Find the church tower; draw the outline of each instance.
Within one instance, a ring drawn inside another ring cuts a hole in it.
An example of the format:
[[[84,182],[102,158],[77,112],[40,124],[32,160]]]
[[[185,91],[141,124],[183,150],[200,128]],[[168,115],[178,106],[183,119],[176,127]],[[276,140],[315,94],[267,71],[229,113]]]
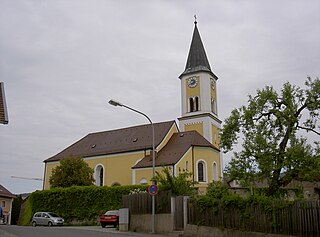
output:
[[[179,77],[181,84],[181,108],[182,114],[180,118],[178,118],[179,122],[180,131],[188,131],[195,130],[198,132],[217,148],[219,148],[219,134],[221,123],[218,117],[217,102],[217,83],[218,77],[212,72],[199,32],[197,26],[197,21],[195,21],[194,30],[186,65],[184,72]]]

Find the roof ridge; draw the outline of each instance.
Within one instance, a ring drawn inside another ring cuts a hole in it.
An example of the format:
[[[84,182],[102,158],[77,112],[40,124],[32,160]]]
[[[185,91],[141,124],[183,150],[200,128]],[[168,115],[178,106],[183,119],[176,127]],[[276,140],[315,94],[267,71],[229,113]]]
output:
[[[17,197],[13,194],[7,189],[2,185],[0,183],[0,196],[11,197]]]
[[[95,135],[101,133],[111,132],[125,130],[132,129],[140,127],[151,126],[151,124],[149,123],[145,123],[147,124],[136,125],[128,127],[119,128],[115,129],[102,131],[89,133],[88,132],[87,136],[90,135]],[[168,120],[170,121],[158,122],[152,124],[155,125],[159,125],[169,123],[173,123],[176,121],[174,120]]]

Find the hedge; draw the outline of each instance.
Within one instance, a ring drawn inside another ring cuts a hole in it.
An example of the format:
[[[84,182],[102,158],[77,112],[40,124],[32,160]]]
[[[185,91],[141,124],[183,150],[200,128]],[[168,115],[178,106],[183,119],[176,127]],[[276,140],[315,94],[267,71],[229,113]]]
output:
[[[99,215],[106,212],[108,210],[118,209],[122,207],[122,196],[131,193],[129,192],[136,189],[147,190],[148,186],[144,185],[129,185],[127,186],[102,187],[92,186],[75,186],[68,188],[56,188],[48,190],[38,191],[33,192],[28,198],[24,215],[22,225],[30,225],[31,220],[34,213],[40,211],[49,211],[54,212],[64,218],[66,224],[70,224],[73,222],[91,223],[96,222]]]

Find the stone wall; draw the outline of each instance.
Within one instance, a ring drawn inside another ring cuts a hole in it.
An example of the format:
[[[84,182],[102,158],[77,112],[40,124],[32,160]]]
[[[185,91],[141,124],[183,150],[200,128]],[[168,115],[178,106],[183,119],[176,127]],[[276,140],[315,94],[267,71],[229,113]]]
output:
[[[130,231],[137,232],[143,232],[150,233],[152,230],[152,215],[150,214],[142,214],[140,215],[130,215],[130,225],[129,227]],[[171,214],[156,214],[155,219],[155,232],[158,233],[168,233],[173,231],[173,222],[174,224],[173,215]]]

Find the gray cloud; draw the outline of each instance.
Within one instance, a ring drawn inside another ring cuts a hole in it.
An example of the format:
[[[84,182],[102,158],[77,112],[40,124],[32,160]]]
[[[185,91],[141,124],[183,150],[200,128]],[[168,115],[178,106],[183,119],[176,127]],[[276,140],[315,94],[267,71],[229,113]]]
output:
[[[0,127],[0,183],[14,193],[27,192],[42,188],[41,183],[34,181],[11,179],[11,175],[30,177],[43,177],[43,160],[54,155],[88,133],[93,132],[146,123],[143,118],[128,111],[109,106],[107,102],[110,98],[114,98],[143,111],[155,121],[161,121],[175,119],[180,116],[180,83],[178,77],[184,69],[193,29],[193,15],[197,13],[199,29],[213,70],[218,76],[219,112],[223,121],[232,109],[246,103],[247,95],[268,84],[278,88],[286,81],[302,86],[307,76],[319,76],[320,47],[319,16],[317,11],[320,7],[319,1],[269,1],[265,2],[249,1],[151,1],[104,1],[72,0],[68,1],[4,0],[0,2],[0,82],[4,80],[9,114],[9,124]]]

